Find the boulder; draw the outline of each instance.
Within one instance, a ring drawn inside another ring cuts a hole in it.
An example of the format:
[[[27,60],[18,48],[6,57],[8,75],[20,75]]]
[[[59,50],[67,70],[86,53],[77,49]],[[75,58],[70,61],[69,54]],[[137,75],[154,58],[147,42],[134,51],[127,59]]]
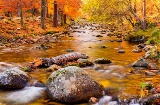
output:
[[[59,102],[68,103],[76,103],[88,101],[91,98],[89,97],[93,97],[98,98],[103,96],[103,90],[104,90],[103,86],[98,83],[94,80],[84,71],[80,68],[75,66],[69,66],[65,68],[62,68],[52,73],[47,80],[46,85],[48,95],[54,100]]]
[[[22,71],[17,67],[12,68],[8,69],[5,71],[0,73],[0,88],[3,89],[18,89],[23,88],[27,85],[28,81],[28,77],[26,73]]]
[[[132,67],[146,67],[147,69],[148,65],[148,61],[145,59],[141,58],[139,59],[132,64]]]

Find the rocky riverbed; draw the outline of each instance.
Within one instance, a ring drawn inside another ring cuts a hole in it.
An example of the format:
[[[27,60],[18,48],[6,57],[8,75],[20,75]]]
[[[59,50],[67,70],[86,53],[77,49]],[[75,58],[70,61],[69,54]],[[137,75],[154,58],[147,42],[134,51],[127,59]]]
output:
[[[77,103],[73,100],[78,100],[77,102],[81,102],[83,100],[85,105],[89,102],[99,105],[106,104],[113,105],[117,105],[117,103],[135,104],[139,104],[140,102],[138,97],[148,100],[154,97],[159,97],[158,93],[159,93],[158,89],[159,79],[159,69],[160,65],[157,63],[148,61],[146,53],[141,47],[142,51],[134,47],[135,45],[123,40],[123,36],[115,35],[110,35],[110,30],[104,27],[102,27],[96,24],[90,25],[76,25],[71,27],[70,31],[70,35],[65,35],[59,39],[53,42],[49,41],[46,46],[43,46],[42,43],[29,44],[29,45],[22,44],[18,47],[14,47],[10,48],[5,46],[0,48],[0,61],[2,61],[0,65],[0,71],[4,74],[6,70],[10,70],[16,67],[17,70],[26,71],[26,65],[31,64],[28,62],[36,62],[39,66],[42,62],[36,59],[43,58],[50,58],[55,57],[73,52],[79,52],[89,55],[88,61],[92,62],[92,65],[85,65],[85,67],[75,68],[80,71],[83,76],[74,75],[74,72],[68,73],[64,77],[60,74],[67,70],[62,68],[68,66],[80,66],[76,63],[85,62],[87,61],[80,59],[71,62],[67,60],[65,61],[69,62],[64,65],[54,65],[50,71],[46,68],[41,68],[37,66],[29,72],[24,72],[27,76],[27,80],[22,76],[18,74],[20,77],[11,78],[14,80],[18,78],[18,81],[25,80],[24,85],[20,85],[22,89],[18,90],[5,90],[1,88],[1,95],[0,102],[9,105],[10,103],[15,104],[26,104],[26,103],[42,105],[50,104],[63,105],[60,103],[55,102],[72,102]],[[153,84],[153,87],[150,89],[156,89],[153,91],[151,90],[147,93],[144,87],[149,85],[147,84]],[[87,81],[82,81],[76,82],[76,78],[77,79],[82,77]],[[55,74],[57,78],[55,82],[53,78],[49,80],[51,73],[53,77]],[[82,95],[77,99],[76,98],[75,93],[76,95],[79,91]],[[86,85],[81,87],[78,92],[77,85]],[[18,100],[13,97],[19,94]],[[45,86],[47,80],[47,93]],[[72,84],[72,86],[67,88],[68,84]],[[99,88],[99,92],[94,91],[94,86],[97,91]],[[140,62],[137,66],[135,61]],[[52,89],[48,89],[48,87],[55,87]],[[74,94],[67,94],[72,92],[72,88]],[[3,81],[7,81],[9,79],[3,79]],[[56,87],[51,83],[56,83]],[[84,96],[85,91],[88,95]],[[50,98],[45,94],[49,94]],[[61,96],[60,100],[56,97],[60,97]],[[101,88],[96,86],[102,86]],[[62,94],[60,96],[59,92]],[[57,71],[57,69],[61,69]],[[75,83],[75,85],[71,83]],[[77,89],[76,91],[73,89]],[[89,79],[92,78],[93,80]]]

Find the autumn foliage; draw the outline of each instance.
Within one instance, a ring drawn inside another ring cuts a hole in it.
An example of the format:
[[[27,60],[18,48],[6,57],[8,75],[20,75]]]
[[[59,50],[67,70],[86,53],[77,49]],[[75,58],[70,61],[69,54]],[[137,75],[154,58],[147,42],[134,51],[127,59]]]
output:
[[[80,11],[79,10],[81,6],[82,2],[81,0],[56,0],[58,5],[58,10],[71,17],[75,17],[79,15],[80,15]],[[49,13],[53,13],[53,9],[54,7],[53,6],[54,0],[48,0],[48,9]]]

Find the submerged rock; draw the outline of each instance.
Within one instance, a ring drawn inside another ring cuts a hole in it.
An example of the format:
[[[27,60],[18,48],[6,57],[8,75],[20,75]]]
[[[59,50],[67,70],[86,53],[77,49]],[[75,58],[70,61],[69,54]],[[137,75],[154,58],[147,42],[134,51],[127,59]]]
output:
[[[26,73],[22,71],[17,67],[13,67],[15,68],[11,68],[5,71],[0,73],[0,88],[3,89],[18,89],[23,88],[27,85],[28,81],[28,77]]]
[[[94,62],[98,64],[108,64],[112,62],[108,59],[104,58],[99,58],[94,61]]]
[[[121,49],[117,51],[119,52],[117,53],[125,53],[125,50]]]
[[[59,102],[68,103],[76,103],[80,102],[87,101],[91,98],[89,97],[94,97],[98,98],[103,96],[103,86],[99,84],[94,80],[84,71],[80,68],[73,66],[68,66],[70,67],[62,68],[52,73],[49,77],[46,83],[47,91],[48,95],[54,100]]]

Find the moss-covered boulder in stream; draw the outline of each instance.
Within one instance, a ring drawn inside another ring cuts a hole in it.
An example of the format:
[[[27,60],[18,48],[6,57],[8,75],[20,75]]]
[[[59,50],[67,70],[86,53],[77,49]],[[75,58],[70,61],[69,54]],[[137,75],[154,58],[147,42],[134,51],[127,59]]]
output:
[[[17,67],[15,67],[13,68],[8,69],[5,71],[0,73],[0,89],[18,89],[23,88],[27,85],[28,81],[28,77],[26,73],[22,71]]]
[[[99,58],[94,61],[96,64],[107,64],[111,63],[111,60],[104,58]]]
[[[52,73],[49,77],[46,83],[47,91],[48,95],[54,100],[59,102],[68,103],[76,103],[88,101],[90,97],[102,97],[103,95],[103,86],[98,83],[94,80],[84,71],[80,68],[75,66],[69,66],[65,68],[62,68]]]

